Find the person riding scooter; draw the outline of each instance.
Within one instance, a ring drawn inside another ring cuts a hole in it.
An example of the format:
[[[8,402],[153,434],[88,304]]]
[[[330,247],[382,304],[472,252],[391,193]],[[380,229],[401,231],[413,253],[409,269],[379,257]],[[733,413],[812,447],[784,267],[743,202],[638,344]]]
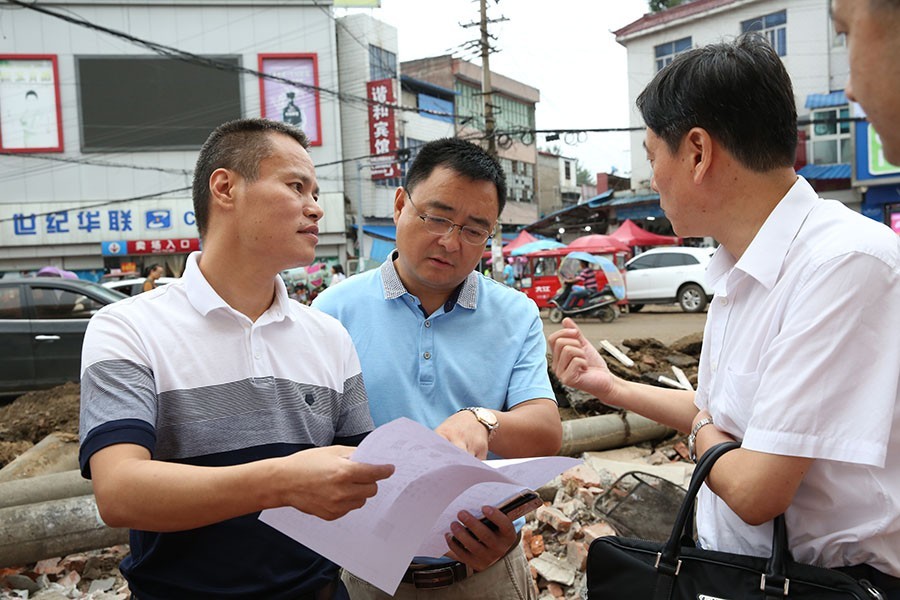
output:
[[[576,277],[569,279],[565,279],[564,282],[572,284],[572,289],[563,303],[562,309],[567,310],[577,305],[580,300],[585,299],[599,292],[596,274],[594,270],[587,261],[581,260],[580,263],[582,269]],[[575,281],[580,281],[581,285],[575,285]]]

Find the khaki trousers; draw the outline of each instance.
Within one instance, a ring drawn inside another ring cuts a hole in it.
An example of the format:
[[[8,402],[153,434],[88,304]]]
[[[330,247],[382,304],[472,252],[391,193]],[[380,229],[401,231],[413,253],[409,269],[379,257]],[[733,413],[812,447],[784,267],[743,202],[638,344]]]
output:
[[[391,598],[403,600],[536,600],[535,589],[526,557],[520,543],[516,545],[509,553],[489,568],[447,587],[438,589],[417,589],[411,584],[401,583],[395,595],[391,596],[368,583],[345,571],[342,574],[342,579],[350,594],[351,600],[383,600]]]

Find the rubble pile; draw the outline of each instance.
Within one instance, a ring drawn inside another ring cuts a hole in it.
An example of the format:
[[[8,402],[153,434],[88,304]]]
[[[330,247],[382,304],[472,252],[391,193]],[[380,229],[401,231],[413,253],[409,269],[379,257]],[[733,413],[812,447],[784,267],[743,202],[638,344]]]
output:
[[[0,569],[0,599],[60,600],[75,599],[102,600],[127,600],[130,596],[127,584],[118,569],[118,564],[129,552],[127,544],[108,548],[42,560],[26,567]]]
[[[52,433],[78,434],[80,386],[75,383],[67,383],[51,389],[30,392],[19,397],[15,401],[0,407],[0,469],[4,466]]]
[[[683,492],[681,488],[689,480],[693,465],[687,461],[683,440],[679,437],[656,449],[631,447],[631,456],[622,464],[625,474],[594,466],[596,457],[610,453],[585,453],[585,463],[567,471],[538,491],[546,503],[528,516],[522,531],[521,543],[529,562],[538,600],[586,598],[586,578],[585,571],[588,549],[594,539],[610,535],[630,536],[634,533],[622,522],[611,523],[603,509],[605,498],[627,498],[629,490],[620,486],[637,470],[645,477],[655,477],[646,471],[668,470],[667,476],[674,476],[678,483],[661,480],[669,486],[661,493],[672,494],[667,504],[674,506],[680,504]],[[657,509],[657,504],[637,502],[631,507],[631,521],[649,521],[657,524],[656,535],[639,537],[662,540],[671,528],[676,511],[650,515],[645,513]],[[671,489],[679,490],[673,495]]]
[[[691,470],[683,435],[660,442],[646,442],[612,451],[583,453],[584,463],[566,472],[538,491],[546,503],[528,516],[521,542],[530,564],[538,600],[581,598],[585,582],[585,564],[589,545],[594,539],[607,535],[632,535],[622,523],[611,519],[599,499],[628,495],[620,487],[623,471],[659,472],[676,485],[686,486]],[[44,560],[22,567],[0,569],[0,599],[59,600],[77,598],[95,600],[125,600],[129,598],[128,588],[118,569],[118,564],[128,552],[127,544]],[[26,394],[10,404],[0,407],[0,469],[51,434],[76,434],[78,427],[79,388],[77,384],[67,384],[54,389]],[[616,348],[625,355],[625,364],[603,347],[600,351],[613,373],[627,380],[659,385],[679,385],[679,379],[672,367],[679,368],[690,386],[696,387],[698,359],[702,342],[702,333],[680,339],[668,346],[653,338],[626,339]],[[562,385],[550,370],[550,374],[563,420],[624,412],[605,405],[598,399]],[[637,518],[650,522],[665,522],[675,512],[651,515],[646,513],[660,509],[649,503],[636,505]],[[669,383],[660,382],[660,376],[670,379]]]
[[[659,378],[678,381],[673,367],[682,372],[693,389],[697,387],[697,370],[702,342],[702,333],[697,333],[677,340],[669,346],[654,338],[633,338],[623,340],[621,346],[616,346],[633,363],[630,367],[625,365],[600,346],[598,350],[613,374],[626,380],[640,382],[658,386],[667,387]],[[606,414],[617,411],[590,395],[562,384],[556,377],[551,366],[550,377],[563,419]]]

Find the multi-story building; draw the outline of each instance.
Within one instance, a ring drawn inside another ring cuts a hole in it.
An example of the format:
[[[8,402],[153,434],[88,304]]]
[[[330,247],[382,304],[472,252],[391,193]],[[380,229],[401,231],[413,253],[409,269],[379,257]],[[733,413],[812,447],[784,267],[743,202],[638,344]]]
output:
[[[342,104],[344,183],[346,224],[353,243],[349,252],[364,259],[351,265],[358,268],[370,267],[386,258],[394,244],[393,206],[397,188],[403,184],[407,168],[421,146],[431,140],[446,137],[460,137],[484,144],[480,67],[447,55],[398,63],[398,34],[396,28],[361,12],[338,19],[336,35],[340,68],[339,81],[342,92],[370,97],[370,105]],[[537,153],[532,134],[524,140],[508,132],[534,129],[534,109],[539,97],[538,90],[492,72],[492,82],[497,130],[507,134],[498,137],[498,154],[509,184],[508,201],[500,222],[510,227],[532,222],[537,216],[536,173]],[[393,105],[387,109],[381,102]]]
[[[854,145],[852,139],[856,128],[858,139],[865,140],[868,122],[852,122],[851,108],[843,91],[849,72],[845,37],[835,35],[827,0],[696,0],[658,13],[648,14],[614,32],[618,42],[627,47],[631,125],[637,127],[644,125],[634,103],[637,96],[657,72],[682,51],[710,43],[734,38],[743,32],[756,31],[767,37],[781,57],[792,78],[800,123],[800,143],[797,168],[816,188],[877,220],[886,220],[885,204],[890,196],[874,189],[900,177],[900,167],[892,172],[889,164],[876,171],[873,179],[864,180],[865,188],[850,184],[859,162],[858,156],[865,143]],[[642,147],[644,133],[636,130],[631,136],[632,184],[638,191],[649,188],[650,168]]]
[[[263,116],[297,124],[311,139],[310,153],[317,168],[325,217],[320,224],[319,258],[342,262],[346,255],[340,103],[365,103],[339,92],[335,27],[330,7],[324,11],[317,0],[199,0],[185,4],[155,0],[48,0],[38,7],[78,22],[72,22],[28,8],[3,11],[4,34],[0,42],[0,272],[17,272],[53,264],[96,279],[105,269],[137,269],[152,262],[165,263],[173,273],[180,274],[187,252],[199,247],[190,189],[194,164],[200,146],[214,127],[229,119]]]
[[[539,217],[576,204],[582,199],[582,188],[576,183],[577,177],[577,163],[576,159],[559,155],[548,151],[539,151],[537,164],[538,208]]]
[[[508,201],[500,219],[501,224],[511,229],[534,221],[538,214],[536,191],[537,148],[534,142],[535,106],[540,98],[539,90],[491,71],[492,106],[497,136],[496,141],[499,158],[507,177]],[[426,82],[454,92],[456,136],[476,141],[484,139],[484,98],[482,92],[482,70],[479,66],[449,55],[402,62],[401,69],[402,74],[421,82]]]

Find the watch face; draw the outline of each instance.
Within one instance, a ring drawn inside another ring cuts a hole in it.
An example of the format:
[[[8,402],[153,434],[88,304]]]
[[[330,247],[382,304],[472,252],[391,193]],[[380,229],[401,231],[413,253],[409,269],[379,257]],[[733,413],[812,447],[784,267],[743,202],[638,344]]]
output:
[[[477,417],[487,426],[492,429],[498,426],[498,420],[495,414],[489,410],[483,408],[479,408],[475,411]]]

